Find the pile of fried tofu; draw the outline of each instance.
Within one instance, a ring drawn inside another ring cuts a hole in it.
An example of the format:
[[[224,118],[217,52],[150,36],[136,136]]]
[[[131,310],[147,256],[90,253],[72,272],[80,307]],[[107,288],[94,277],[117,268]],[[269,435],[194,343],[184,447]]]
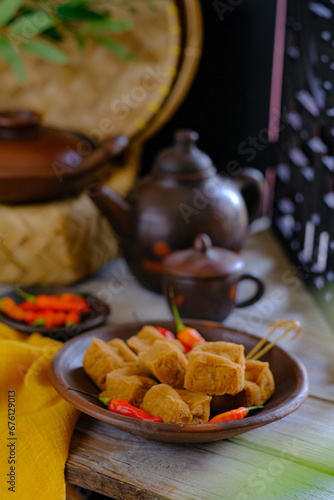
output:
[[[154,327],[147,325],[126,341],[116,338],[106,342],[96,337],[88,348],[83,359],[83,366],[86,373],[101,390],[101,397],[122,399],[152,415],[163,418],[164,423],[183,424],[200,424],[207,423],[212,412],[224,411],[242,406],[254,406],[261,405],[267,401],[275,390],[274,378],[267,362],[249,360],[245,360],[244,345],[223,341],[198,343],[192,350],[185,354],[183,346],[177,339],[169,340]]]

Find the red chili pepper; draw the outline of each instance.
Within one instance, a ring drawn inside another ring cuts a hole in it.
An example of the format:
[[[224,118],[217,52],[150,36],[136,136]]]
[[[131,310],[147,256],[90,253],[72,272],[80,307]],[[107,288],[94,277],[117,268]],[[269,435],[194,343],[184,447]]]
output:
[[[44,326],[49,328],[57,326],[66,325],[78,324],[81,318],[78,312],[74,311],[69,311],[69,312],[47,308],[42,309],[36,306],[31,310],[21,306],[21,304],[17,305],[11,297],[6,297],[0,300],[0,309],[8,316],[16,320],[28,323],[35,327],[39,327]]]
[[[4,298],[0,300],[0,310],[4,312],[5,314],[13,319],[20,321],[24,321],[24,318],[25,314],[12,298],[8,297],[4,297]]]
[[[116,398],[113,398],[109,404],[108,409],[113,412],[121,415],[143,420],[154,422],[163,422],[162,418],[151,415],[136,407],[124,400]]]
[[[170,340],[175,340],[176,338],[176,336],[169,330],[159,326],[155,328],[163,335]]]
[[[62,293],[58,295],[61,300],[71,302],[81,302],[85,299],[80,295],[75,294],[67,292],[68,293]]]
[[[65,325],[69,326],[73,324],[78,324],[80,320],[80,316],[76,313],[70,312],[69,314],[65,311],[41,310],[43,311],[39,310],[35,313],[37,317],[32,326],[44,326],[48,328]]]
[[[241,407],[217,415],[207,422],[210,423],[218,423],[236,420],[242,419],[246,417],[249,411],[258,409],[263,408],[263,405],[259,406],[254,406],[246,408],[247,407]]]
[[[79,324],[81,319],[79,313],[75,311],[73,311],[66,314],[66,318],[65,322],[67,326],[69,326],[75,324]]]
[[[68,308],[68,310],[72,310],[78,312],[84,312],[89,310],[90,306],[87,300],[83,297],[82,296],[69,293],[64,293],[59,295],[59,299],[64,303],[65,303]]]
[[[205,340],[196,329],[190,327],[186,327],[183,323],[176,305],[173,290],[171,289],[169,294],[171,303],[172,310],[175,320],[177,332],[177,339],[182,343],[184,347],[186,352],[190,351],[196,344],[201,342],[205,342]]]
[[[47,310],[40,311],[40,317],[37,321],[37,323],[34,323],[34,326],[44,326],[48,328],[52,328],[52,327],[64,325],[66,320],[66,313],[64,312],[54,311],[50,309],[45,309]]]
[[[43,295],[45,294],[33,295],[19,289],[15,291],[19,296],[25,299],[21,306],[25,310],[48,309],[59,311],[70,311],[83,312],[88,311],[90,307],[86,299],[81,296],[69,293],[57,295]]]
[[[25,311],[24,321],[27,323],[32,324],[35,326],[42,326],[44,325],[44,321],[45,320],[41,321],[42,319],[41,317],[42,313],[39,311]]]

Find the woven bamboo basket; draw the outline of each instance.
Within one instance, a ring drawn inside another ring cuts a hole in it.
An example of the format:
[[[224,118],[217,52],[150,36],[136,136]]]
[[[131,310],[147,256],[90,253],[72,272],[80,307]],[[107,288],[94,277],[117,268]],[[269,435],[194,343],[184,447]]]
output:
[[[134,31],[117,35],[118,40],[137,56],[135,61],[121,61],[104,47],[91,45],[83,52],[79,52],[69,40],[65,41],[63,49],[71,55],[71,63],[65,66],[52,66],[27,55],[24,60],[29,82],[23,87],[0,59],[1,88],[0,108],[16,108],[31,109],[42,114],[44,123],[51,126],[78,130],[100,141],[107,136],[122,133],[130,138],[130,148],[122,166],[107,165],[100,176],[103,181],[121,194],[126,194],[135,182],[140,166],[140,159],[143,141],[157,131],[175,111],[185,96],[192,82],[201,53],[202,34],[201,13],[197,0],[156,0],[157,9],[153,12],[143,5],[137,12]],[[43,284],[47,285],[70,284],[94,273],[119,253],[117,238],[104,218],[84,193],[77,197],[56,202],[32,205],[10,206],[0,205],[0,283],[16,282],[25,285]]]

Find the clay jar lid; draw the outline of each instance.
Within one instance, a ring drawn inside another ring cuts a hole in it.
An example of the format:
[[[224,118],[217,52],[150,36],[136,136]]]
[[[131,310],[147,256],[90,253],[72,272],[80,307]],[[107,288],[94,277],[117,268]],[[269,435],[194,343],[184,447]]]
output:
[[[210,237],[206,234],[200,234],[195,239],[192,248],[174,252],[164,260],[164,272],[174,276],[197,279],[209,279],[223,277],[233,274],[240,274],[244,267],[244,261],[236,254],[229,250],[217,247],[213,247]]]
[[[13,177],[29,176],[44,177],[56,177],[56,166],[70,167],[74,168],[81,164],[83,158],[95,148],[89,138],[80,133],[42,126],[40,115],[32,111],[24,110],[0,111],[0,177]]]

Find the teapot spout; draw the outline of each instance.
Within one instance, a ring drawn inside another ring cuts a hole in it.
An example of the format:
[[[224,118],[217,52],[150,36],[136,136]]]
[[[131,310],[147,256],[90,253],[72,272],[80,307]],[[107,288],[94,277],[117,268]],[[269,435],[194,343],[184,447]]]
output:
[[[87,188],[85,192],[91,199],[97,207],[106,218],[118,236],[122,238],[127,237],[130,233],[130,206],[125,199],[124,199],[117,193],[105,185],[94,185]]]

